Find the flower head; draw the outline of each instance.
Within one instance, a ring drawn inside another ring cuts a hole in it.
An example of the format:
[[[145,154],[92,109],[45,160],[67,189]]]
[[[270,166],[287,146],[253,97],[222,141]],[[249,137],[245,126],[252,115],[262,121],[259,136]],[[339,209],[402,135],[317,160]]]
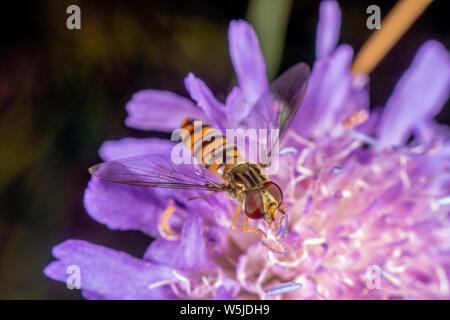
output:
[[[139,230],[156,238],[141,259],[80,240],[69,240],[55,247],[52,254],[58,259],[45,268],[45,274],[54,279],[66,282],[68,265],[78,265],[81,270],[81,286],[85,297],[90,299],[269,298],[306,299],[419,298],[450,298],[450,227],[448,198],[450,194],[450,148],[448,128],[437,125],[432,119],[447,99],[450,86],[450,61],[448,51],[437,41],[428,41],[419,50],[410,66],[398,83],[383,110],[375,109],[365,122],[353,121],[356,115],[369,114],[367,78],[350,73],[354,50],[348,45],[337,45],[341,18],[338,4],[333,1],[324,1],[321,5],[316,47],[317,55],[302,106],[292,123],[284,142],[285,152],[280,157],[280,171],[273,178],[283,189],[289,220],[283,243],[286,255],[275,254],[259,243],[256,235],[229,230],[237,203],[222,194],[192,201],[187,200],[186,192],[119,185],[92,178],[85,192],[85,208],[92,217],[112,229]],[[263,57],[253,28],[246,21],[231,21],[229,29],[230,53],[238,82],[223,103],[217,100],[204,82],[189,73],[184,82],[192,100],[165,91],[145,90],[136,93],[127,105],[127,125],[136,129],[170,131],[177,129],[185,118],[199,119],[219,129],[233,128],[252,113],[251,107],[269,86]],[[174,142],[154,138],[146,139],[125,138],[118,141],[106,141],[98,151],[103,160],[110,160],[145,154],[170,154]],[[368,270],[379,272],[379,289],[368,286],[372,276]],[[169,221],[164,221],[168,209],[172,214]]]

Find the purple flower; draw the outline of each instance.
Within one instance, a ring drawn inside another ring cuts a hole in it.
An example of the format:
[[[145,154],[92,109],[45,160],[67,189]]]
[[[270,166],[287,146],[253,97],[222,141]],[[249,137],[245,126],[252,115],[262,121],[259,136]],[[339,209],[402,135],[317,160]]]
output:
[[[80,266],[82,294],[89,299],[198,299],[213,298],[358,299],[413,298],[419,299],[450,298],[450,222],[449,218],[450,188],[450,148],[448,127],[439,125],[432,120],[448,97],[450,85],[450,60],[448,51],[437,41],[429,41],[422,45],[409,68],[399,81],[382,112],[375,110],[364,124],[347,125],[349,117],[361,110],[368,112],[369,102],[366,78],[350,73],[354,49],[344,44],[337,46],[341,19],[340,10],[335,1],[324,1],[321,5],[316,47],[317,59],[313,67],[304,101],[287,134],[284,146],[291,150],[280,157],[280,171],[274,179],[282,187],[288,207],[289,223],[283,245],[286,249],[286,256],[275,254],[259,243],[257,236],[230,230],[236,203],[220,194],[189,202],[185,192],[127,186],[91,179],[85,193],[85,208],[92,217],[112,229],[139,230],[155,238],[141,259],[80,240],[68,240],[52,249],[56,260],[46,267],[45,275],[65,283],[67,266]],[[230,54],[238,81],[224,103],[217,100],[204,82],[189,73],[184,83],[193,101],[166,91],[144,90],[136,93],[127,105],[127,125],[136,129],[171,131],[179,127],[184,117],[199,119],[222,130],[235,127],[251,115],[251,106],[268,87],[265,65],[254,29],[244,21],[231,21],[229,31]],[[169,154],[174,143],[166,140],[125,138],[118,141],[106,141],[98,151],[104,161],[144,154]],[[175,210],[169,222],[172,235],[163,229],[161,220],[164,210]],[[271,288],[284,288],[283,283],[295,283],[299,290],[284,290],[282,295],[267,294]],[[414,139],[405,145],[412,134]]]

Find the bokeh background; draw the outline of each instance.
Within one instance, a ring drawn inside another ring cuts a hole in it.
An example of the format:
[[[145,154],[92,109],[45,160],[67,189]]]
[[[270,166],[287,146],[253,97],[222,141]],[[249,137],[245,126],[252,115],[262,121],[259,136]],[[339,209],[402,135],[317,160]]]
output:
[[[268,71],[271,78],[300,60],[311,64],[314,60],[314,44],[319,1],[308,0],[194,1],[83,1],[49,0],[3,4],[0,16],[0,208],[0,299],[81,299],[80,292],[45,277],[42,270],[52,259],[51,248],[68,238],[78,238],[141,256],[151,241],[146,235],[131,231],[113,231],[91,219],[83,208],[83,192],[89,179],[87,168],[100,160],[96,152],[103,141],[127,136],[144,137],[166,135],[153,132],[141,132],[124,127],[125,105],[133,93],[144,88],[163,89],[186,95],[182,80],[191,71],[206,81],[222,101],[235,80],[228,52],[227,30],[230,19],[244,18],[254,23],[268,66]],[[371,105],[376,106],[384,104],[399,77],[406,69],[419,46],[427,39],[434,38],[450,48],[449,7],[447,0],[435,0],[425,12],[371,75]],[[341,41],[352,45],[357,51],[372,32],[366,28],[366,8],[372,4],[380,5],[382,18],[396,2],[390,1],[340,1],[343,16]],[[81,30],[67,30],[66,25],[66,7],[76,3],[81,9]],[[448,103],[437,119],[443,123],[450,123]]]

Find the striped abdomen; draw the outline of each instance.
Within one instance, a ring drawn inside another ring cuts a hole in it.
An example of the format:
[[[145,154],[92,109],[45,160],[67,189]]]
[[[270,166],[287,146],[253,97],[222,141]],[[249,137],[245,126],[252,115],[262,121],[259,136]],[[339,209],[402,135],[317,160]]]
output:
[[[241,157],[237,148],[233,142],[225,138],[220,131],[208,125],[205,125],[200,122],[189,119],[186,119],[181,126],[185,130],[182,135],[183,141],[189,149],[195,158],[201,162],[205,168],[222,177],[223,172],[231,170],[236,164],[242,162]]]

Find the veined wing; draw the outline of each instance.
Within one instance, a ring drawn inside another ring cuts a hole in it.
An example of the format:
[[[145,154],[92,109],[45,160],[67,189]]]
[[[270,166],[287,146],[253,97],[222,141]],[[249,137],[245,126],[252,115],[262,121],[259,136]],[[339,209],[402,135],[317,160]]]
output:
[[[272,139],[269,134],[274,129],[278,129],[278,137],[277,141],[271,141],[272,146],[265,149],[272,149],[275,143],[279,144],[289,125],[300,107],[304,97],[310,72],[309,66],[305,63],[301,62],[291,67],[272,82],[268,89],[257,101],[253,106],[246,119],[244,126],[250,129],[267,129],[268,139]],[[273,157],[273,152],[265,152]]]
[[[175,164],[169,156],[151,154],[100,163],[89,168],[89,172],[94,176],[107,181],[130,185],[149,187],[181,189],[209,190],[219,192],[228,190],[228,186],[219,178],[199,164],[194,164],[192,158],[192,164]]]
[[[272,82],[268,89],[257,101],[252,108],[247,120],[247,125],[249,128],[262,129],[280,129],[280,136],[283,136],[293,117],[299,109],[306,91],[307,82],[310,72],[309,66],[305,63],[301,62],[291,67]]]

